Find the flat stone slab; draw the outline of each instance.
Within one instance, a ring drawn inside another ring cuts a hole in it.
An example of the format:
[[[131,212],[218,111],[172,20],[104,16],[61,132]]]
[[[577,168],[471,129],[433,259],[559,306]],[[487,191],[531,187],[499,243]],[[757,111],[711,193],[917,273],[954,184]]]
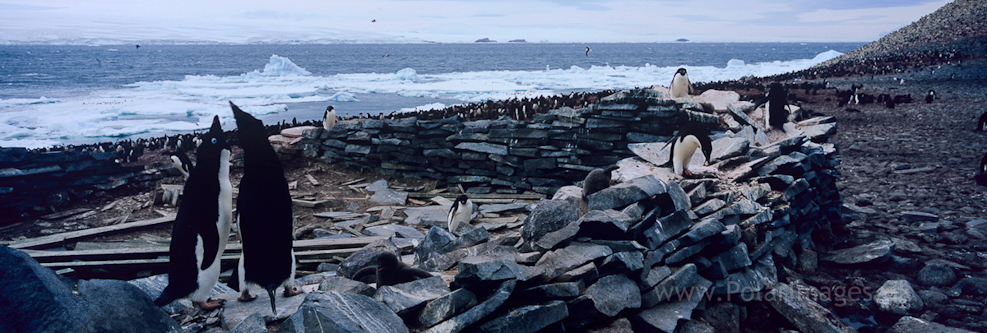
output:
[[[261,289],[251,289],[251,293],[258,297],[250,302],[241,302],[236,299],[241,295],[238,292],[219,295],[213,298],[226,300],[220,317],[223,327],[231,328],[235,327],[252,315],[257,314],[261,315],[267,323],[285,319],[296,313],[303,302],[307,298],[305,294],[288,297],[283,297],[283,287],[279,287],[275,292],[275,298],[278,314],[274,315],[271,308],[269,296],[265,290]],[[308,285],[304,286],[296,286],[304,292],[308,293],[316,290],[319,285]]]
[[[887,331],[889,333],[902,333],[925,332],[950,333],[973,333],[973,331],[951,327],[937,323],[923,320],[921,319],[909,316],[904,316],[899,319],[898,322]]]
[[[920,311],[924,305],[922,300],[907,280],[888,280],[877,290],[874,296],[874,301],[879,307],[881,311],[903,315],[907,315],[909,312]]]
[[[768,292],[766,298],[772,306],[802,332],[856,332],[845,324],[831,312],[821,305],[805,296],[800,294],[787,284],[779,283],[772,290]]]
[[[884,239],[870,243],[851,248],[833,251],[827,256],[820,260],[836,264],[849,265],[871,263],[878,263],[886,261],[895,248],[893,241]]]
[[[424,207],[410,207],[405,209],[404,211],[407,216],[405,223],[410,225],[445,226],[447,222],[447,218],[449,208],[442,206],[428,206]]]

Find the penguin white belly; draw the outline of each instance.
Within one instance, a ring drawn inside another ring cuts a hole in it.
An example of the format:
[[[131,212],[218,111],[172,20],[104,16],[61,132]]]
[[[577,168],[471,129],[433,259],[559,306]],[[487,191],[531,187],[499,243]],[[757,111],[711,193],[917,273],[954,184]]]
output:
[[[763,109],[764,129],[770,129],[770,111],[769,113],[770,107],[770,101],[764,103]]]
[[[688,166],[696,150],[700,145],[699,139],[692,135],[688,135],[677,142],[674,149],[672,163],[673,161],[673,170],[675,174],[682,175],[685,169],[688,169]]]
[[[670,89],[671,96],[675,98],[680,97],[684,97],[688,95],[688,88],[689,82],[686,76],[676,74],[673,79]]]
[[[189,298],[197,303],[206,301],[211,290],[217,282],[220,274],[221,258],[227,244],[232,223],[232,186],[229,180],[229,162],[230,154],[229,150],[223,150],[220,155],[220,166],[219,170],[220,188],[218,199],[219,214],[216,224],[219,237],[217,251],[212,262],[204,269],[202,269],[204,257],[204,243],[201,236],[197,236],[195,249],[197,274],[197,288]]]
[[[324,129],[329,129],[333,127],[336,122],[337,118],[334,110],[327,113],[323,121]]]
[[[449,218],[450,222],[448,227],[450,232],[454,232],[460,224],[469,224],[471,220],[472,214],[472,202],[467,200],[467,203],[459,206],[456,210],[452,211]]]

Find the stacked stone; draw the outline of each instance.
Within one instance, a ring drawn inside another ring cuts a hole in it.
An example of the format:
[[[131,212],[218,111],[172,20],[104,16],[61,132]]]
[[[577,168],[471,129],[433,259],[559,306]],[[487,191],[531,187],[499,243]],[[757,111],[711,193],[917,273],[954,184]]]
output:
[[[317,128],[305,131],[301,146],[304,156],[322,158],[329,162],[342,162],[347,165],[377,170],[383,173],[442,180],[452,187],[462,185],[468,193],[519,193],[530,190],[540,193],[551,194],[561,187],[583,179],[593,168],[612,165],[621,159],[634,155],[627,149],[627,143],[665,141],[680,125],[688,122],[707,124],[713,129],[720,120],[697,103],[680,103],[662,98],[655,90],[637,89],[606,97],[598,104],[580,109],[562,108],[535,115],[531,122],[506,119],[494,120],[462,121],[458,117],[435,120],[419,120],[415,118],[387,119],[357,119],[338,122],[330,131]]]
[[[751,161],[738,167],[749,171],[732,180],[706,179],[666,182],[653,175],[632,179],[594,193],[586,199],[589,211],[580,217],[575,202],[582,200],[579,187],[564,189],[555,199],[539,202],[529,214],[520,233],[493,237],[482,228],[464,232],[458,237],[439,227],[433,227],[415,251],[417,267],[432,271],[458,270],[449,287],[435,279],[381,288],[373,298],[389,306],[412,329],[429,332],[445,332],[465,330],[531,332],[542,330],[632,329],[636,331],[672,332],[682,325],[706,326],[712,329],[739,325],[739,310],[732,319],[705,313],[713,309],[740,309],[759,299],[778,283],[778,266],[792,269],[814,264],[812,236],[840,219],[838,209],[842,204],[835,185],[838,160],[835,145],[825,142],[831,129],[811,137],[799,136],[764,147],[747,148],[739,158]],[[836,319],[828,329],[845,330]],[[836,126],[818,120],[819,125]]]
[[[115,162],[116,152],[87,152],[73,151],[31,152],[23,148],[0,148],[0,215],[11,216],[37,210],[44,211],[50,207],[57,208],[66,206],[73,200],[83,199],[98,191],[112,190],[131,183],[157,180],[169,176],[166,172],[158,170],[145,170],[143,166],[124,166]]]

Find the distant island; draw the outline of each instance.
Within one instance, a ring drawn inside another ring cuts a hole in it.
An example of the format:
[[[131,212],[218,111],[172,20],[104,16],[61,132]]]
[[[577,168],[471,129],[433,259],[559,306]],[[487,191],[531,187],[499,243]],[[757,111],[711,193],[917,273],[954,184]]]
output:
[[[497,40],[492,40],[488,38],[483,38],[475,41],[477,43],[495,43],[496,41]]]
[[[509,43],[526,43],[526,40],[524,39],[512,39],[514,40],[510,40]]]
[[[676,42],[687,42],[691,41],[689,39],[681,38],[679,39],[677,39]]]

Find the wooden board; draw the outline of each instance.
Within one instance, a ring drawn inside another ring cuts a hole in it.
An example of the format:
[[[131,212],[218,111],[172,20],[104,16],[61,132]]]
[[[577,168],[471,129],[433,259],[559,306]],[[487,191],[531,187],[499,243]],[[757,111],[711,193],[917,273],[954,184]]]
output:
[[[175,218],[175,214],[170,214],[163,217],[154,219],[120,224],[56,234],[40,237],[23,240],[10,245],[11,248],[20,249],[37,249],[54,247],[66,243],[88,238],[110,234],[123,231],[129,231],[137,229],[150,227],[173,222]]]

